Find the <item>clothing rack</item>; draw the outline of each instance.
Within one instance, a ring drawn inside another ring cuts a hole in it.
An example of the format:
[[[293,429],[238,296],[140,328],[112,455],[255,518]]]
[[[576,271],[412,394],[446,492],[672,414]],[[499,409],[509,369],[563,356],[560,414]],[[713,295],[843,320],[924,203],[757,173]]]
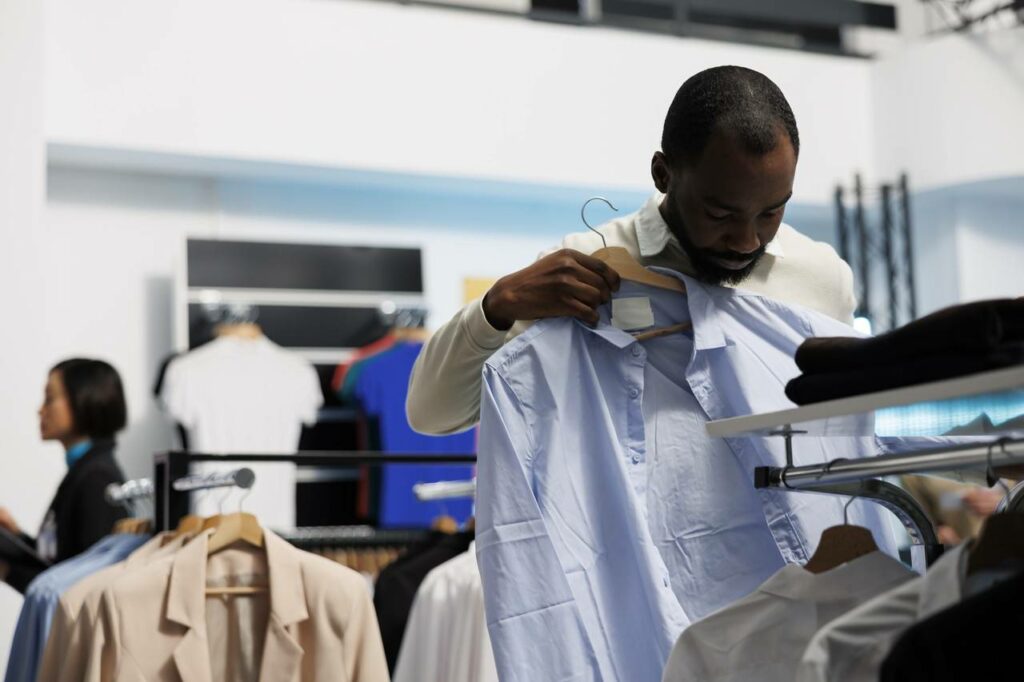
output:
[[[172,486],[175,491],[182,492],[187,492],[226,487],[236,487],[244,489],[249,489],[254,485],[256,477],[254,472],[248,468],[240,468],[229,471],[198,475],[190,475],[173,481]]]
[[[882,477],[909,474],[930,474],[968,470],[982,470],[988,472],[999,467],[1024,464],[1024,438],[996,438],[986,443],[974,443],[924,450],[908,454],[885,455],[855,460],[839,460],[820,465],[754,468],[755,488],[778,488],[800,491],[860,497],[876,501],[895,513],[907,529],[914,545],[922,548],[925,565],[929,565],[942,554],[942,546],[937,539],[933,524],[914,498],[902,488],[878,479]],[[1024,509],[1024,486],[1018,485],[1004,500],[1004,507],[1009,510]],[[784,433],[788,443],[793,433]]]
[[[154,498],[154,488],[153,481],[148,478],[128,480],[122,484],[112,483],[105,488],[105,498],[108,503],[114,506],[128,505],[139,500]]]
[[[431,483],[420,483],[413,486],[413,491],[419,501],[433,501],[447,499],[474,498],[476,490],[476,480],[466,481],[442,481]]]
[[[238,453],[216,454],[181,451],[172,451],[154,454],[155,524],[156,530],[167,530],[176,526],[181,518],[189,513],[191,490],[177,490],[172,482],[189,477],[191,464],[195,462],[246,462],[257,463],[286,462],[310,466],[331,467],[351,467],[365,465],[394,464],[471,464],[476,462],[476,456],[463,454],[437,454],[393,453],[385,454],[375,451],[306,451],[290,454],[252,454]]]
[[[404,546],[416,544],[430,537],[431,531],[423,530],[380,529],[367,525],[356,525],[354,526],[332,526],[299,528],[281,533],[281,537],[296,546],[301,548],[334,546],[353,547]]]

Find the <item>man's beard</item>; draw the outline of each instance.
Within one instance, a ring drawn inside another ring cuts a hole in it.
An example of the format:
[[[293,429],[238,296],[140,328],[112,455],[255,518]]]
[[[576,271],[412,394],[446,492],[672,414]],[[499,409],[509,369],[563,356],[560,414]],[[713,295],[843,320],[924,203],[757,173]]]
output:
[[[766,244],[762,244],[756,251],[744,254],[730,251],[722,252],[697,247],[689,238],[684,227],[680,225],[678,229],[670,226],[670,230],[675,236],[690,260],[698,279],[713,285],[738,284],[748,277],[757,265],[766,250]],[[742,262],[750,261],[748,265],[738,270],[723,267],[714,262],[712,258],[720,260]]]

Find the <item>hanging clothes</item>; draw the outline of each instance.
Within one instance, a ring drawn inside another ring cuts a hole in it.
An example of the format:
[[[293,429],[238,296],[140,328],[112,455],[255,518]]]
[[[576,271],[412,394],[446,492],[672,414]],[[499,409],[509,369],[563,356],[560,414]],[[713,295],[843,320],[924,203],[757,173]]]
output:
[[[187,429],[192,451],[207,453],[286,454],[297,452],[303,424],[314,425],[324,397],[316,371],[310,363],[293,352],[285,350],[264,336],[253,338],[225,335],[173,360],[167,368],[161,397],[171,416]],[[263,523],[271,527],[290,528],[295,526],[295,465],[288,463],[254,463],[250,465],[260,482],[246,499],[246,509],[260,516]],[[219,512],[217,502],[207,496],[195,496],[195,513],[209,515]],[[207,473],[224,468],[214,463],[197,463],[195,473]]]
[[[693,340],[677,334],[642,343],[612,323],[614,303],[601,307],[601,321],[593,328],[566,318],[539,321],[492,356],[485,364],[477,480],[477,549],[485,591],[489,631],[502,680],[562,679],[659,680],[677,637],[688,624],[750,592],[787,563],[806,563],[825,528],[843,519],[843,503],[827,496],[796,496],[754,489],[750,473],[756,466],[785,464],[784,443],[768,438],[708,439],[698,427],[707,421],[790,407],[784,392],[786,378],[797,374],[792,354],[807,335],[844,333],[850,329],[828,317],[753,294],[706,285],[668,270],[658,270],[684,280],[688,296],[624,281],[614,300],[639,299],[649,308],[651,329],[692,321]],[[796,462],[861,457],[881,449],[868,416],[844,421],[843,437],[802,439]],[[854,523],[870,528],[885,553],[896,554],[891,530],[880,510],[865,505],[854,512]]]
[[[149,536],[137,535],[109,535],[82,553],[50,568],[37,576],[27,588],[12,642],[4,682],[35,682],[42,660],[52,622],[62,593],[84,578],[122,560],[148,540]]]
[[[802,657],[796,679],[800,682],[873,682],[877,680],[882,662],[901,633],[916,622],[927,618],[959,602],[963,594],[963,585],[968,555],[966,542],[941,556],[924,575],[880,595],[831,622],[815,634]]]
[[[359,574],[324,559],[296,549],[268,530],[263,531],[264,548],[237,545],[208,556],[208,539],[213,531],[205,531],[173,555],[123,574],[103,592],[99,613],[87,638],[92,644],[85,679],[90,682],[111,679],[102,671],[112,671],[115,679],[131,676],[149,680],[219,681],[298,680],[305,682],[377,682],[389,679],[376,620],[364,580]],[[253,586],[265,585],[265,593],[235,597],[207,598],[207,587]]]
[[[473,545],[469,550],[437,567],[428,574],[417,592],[393,677],[393,682],[499,682],[486,626],[482,585]]]
[[[792,682],[803,654],[811,638],[824,625],[870,599],[914,578],[916,574],[898,561],[877,551],[820,574],[814,574],[797,565],[787,565],[750,594],[688,627],[676,642],[663,677],[663,682],[700,682],[707,679],[722,682]]]
[[[879,678],[880,682],[960,682],[964,680],[997,680],[1011,678],[1019,667],[1011,654],[1020,644],[1020,634],[1024,629],[1024,612],[1018,606],[1024,602],[1024,571],[997,585],[910,627],[893,646],[882,664]]]
[[[474,535],[471,531],[452,534],[437,533],[419,548],[410,552],[383,570],[377,580],[373,599],[389,669],[394,671],[407,627],[410,612],[418,591],[426,576],[437,567],[467,551],[472,543]]]
[[[55,682],[59,680],[81,679],[88,655],[89,642],[83,639],[83,633],[77,627],[79,619],[91,624],[95,619],[98,612],[102,590],[125,572],[177,552],[191,536],[183,535],[175,537],[173,533],[166,532],[158,534],[136,549],[123,560],[96,572],[80,580],[61,594],[54,613],[38,674],[38,682]]]
[[[354,365],[345,379],[352,382],[352,395],[366,413],[378,420],[382,451],[391,453],[450,454],[473,454],[476,450],[476,430],[445,436],[434,436],[417,433],[409,425],[405,410],[410,374],[424,344],[414,341],[399,341],[388,348]],[[453,500],[426,503],[418,501],[412,491],[414,484],[446,480],[465,480],[473,477],[473,467],[460,465],[404,465],[385,465],[380,468],[381,486],[379,512],[379,524],[383,527],[427,527],[438,515],[450,515],[460,523],[472,516],[472,502],[468,500]]]

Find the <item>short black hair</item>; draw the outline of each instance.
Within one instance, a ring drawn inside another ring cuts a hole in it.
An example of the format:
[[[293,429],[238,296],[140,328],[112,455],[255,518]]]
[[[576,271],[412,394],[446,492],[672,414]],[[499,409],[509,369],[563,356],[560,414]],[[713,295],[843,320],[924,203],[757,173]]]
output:
[[[76,433],[94,439],[110,439],[127,425],[127,407],[121,379],[117,371],[109,364],[100,360],[76,358],[59,362],[51,371],[60,374],[68,399]]]
[[[690,78],[679,88],[668,110],[663,129],[662,150],[671,165],[695,162],[701,155],[713,131],[717,128],[735,135],[750,154],[763,155],[773,150],[776,146],[778,126],[784,128],[791,141],[795,154],[799,155],[799,137],[795,117],[787,100],[776,84],[759,72],[739,66],[720,66],[701,71]]]

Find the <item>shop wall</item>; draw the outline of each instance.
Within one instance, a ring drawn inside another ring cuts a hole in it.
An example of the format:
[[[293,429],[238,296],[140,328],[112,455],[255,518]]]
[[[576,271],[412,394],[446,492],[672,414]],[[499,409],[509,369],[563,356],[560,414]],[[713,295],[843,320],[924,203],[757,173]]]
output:
[[[651,153],[658,147],[664,114],[679,84],[692,73],[713,65],[736,63],[759,69],[775,80],[789,96],[800,124],[803,143],[796,201],[828,204],[833,183],[872,166],[869,67],[868,61],[603,28],[564,26],[505,16],[353,0],[176,1],[100,0],[88,3],[48,0],[46,133],[49,141],[90,148],[158,151],[191,156],[271,161],[301,165],[418,173],[535,183],[647,189]]]
[[[17,519],[30,529],[41,521],[44,509],[35,501],[55,487],[63,468],[58,455],[50,459],[39,445],[36,409],[41,402],[46,370],[39,357],[25,350],[39,338],[37,332],[42,311],[38,294],[45,276],[39,271],[37,246],[44,193],[45,151],[43,128],[43,14],[36,0],[6,0],[0,3],[0,82],[4,103],[0,108],[0,288],[0,307],[3,311],[0,338],[0,505],[18,513]],[[9,643],[21,599],[15,592],[0,584],[0,668],[5,667]]]
[[[935,189],[992,179],[1024,176],[1024,133],[1020,130],[1024,109],[1024,27],[1011,28],[917,40],[875,62],[872,71],[873,143],[878,177],[891,179],[906,171],[915,190]]]

